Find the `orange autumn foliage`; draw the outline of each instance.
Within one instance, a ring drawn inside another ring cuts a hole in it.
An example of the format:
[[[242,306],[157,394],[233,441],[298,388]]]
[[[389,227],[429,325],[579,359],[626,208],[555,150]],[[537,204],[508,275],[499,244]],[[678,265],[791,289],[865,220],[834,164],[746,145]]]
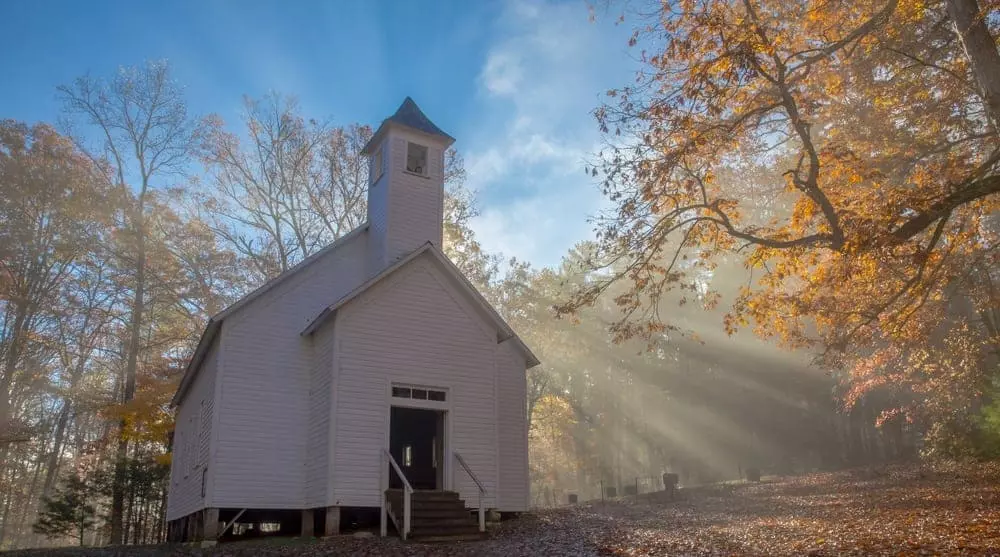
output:
[[[721,261],[741,260],[751,277],[736,296],[724,324],[730,333],[744,326],[789,348],[813,350],[826,368],[845,372],[847,407],[875,389],[889,389],[892,402],[884,416],[939,416],[973,406],[997,365],[999,308],[995,290],[1000,200],[1000,104],[994,74],[1000,74],[996,3],[965,0],[760,1],[683,0],[659,4],[644,13],[631,43],[642,50],[644,68],[635,85],[609,92],[610,102],[595,112],[609,145],[594,168],[616,210],[599,221],[600,254],[594,279],[559,310],[574,313],[619,280],[632,286],[616,298],[624,316],[611,327],[617,341],[638,337],[652,340],[677,327],[659,307],[663,301],[694,293],[709,305],[719,301],[705,286]],[[956,24],[969,9],[974,17],[962,26]]]

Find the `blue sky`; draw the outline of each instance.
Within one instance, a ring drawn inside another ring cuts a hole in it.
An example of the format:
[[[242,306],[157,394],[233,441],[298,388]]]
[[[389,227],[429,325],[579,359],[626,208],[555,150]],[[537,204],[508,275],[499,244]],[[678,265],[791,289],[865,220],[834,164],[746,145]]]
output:
[[[637,67],[627,47],[628,28],[613,25],[606,17],[592,23],[584,1],[475,0],[414,2],[408,1],[176,1],[155,3],[131,0],[119,2],[0,1],[0,118],[55,121],[60,111],[54,88],[84,73],[109,76],[120,65],[140,64],[149,59],[169,59],[176,79],[184,85],[192,114],[219,113],[225,120],[236,120],[243,95],[259,96],[271,90],[297,96],[307,117],[332,118],[335,123],[376,123],[393,112],[405,96],[412,96],[434,122],[458,139],[456,146],[465,157],[470,187],[478,192],[482,213],[473,226],[485,247],[541,265],[554,265],[575,242],[592,236],[587,220],[603,203],[595,183],[583,173],[583,164],[600,146],[600,137],[591,114],[605,90],[628,83]]]

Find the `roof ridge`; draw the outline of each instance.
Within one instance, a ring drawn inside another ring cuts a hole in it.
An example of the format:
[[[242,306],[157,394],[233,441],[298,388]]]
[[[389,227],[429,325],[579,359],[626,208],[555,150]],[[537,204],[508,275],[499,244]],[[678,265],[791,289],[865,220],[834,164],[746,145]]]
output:
[[[292,267],[269,280],[208,319],[194,352],[189,360],[177,389],[171,401],[171,406],[177,406],[186,393],[201,367],[201,362],[207,354],[223,320],[293,275],[304,269],[317,260],[346,244],[370,228],[367,221],[304,259]]]
[[[322,257],[326,254],[342,246],[348,241],[368,229],[369,224],[367,221],[315,252],[304,258],[293,266],[267,281],[228,306],[224,309],[210,318],[214,320],[221,320],[255,298],[261,295],[275,286]]]
[[[438,261],[452,278],[458,282],[474,299],[481,308],[499,327],[506,334],[504,338],[497,338],[497,344],[513,339],[518,348],[523,352],[530,367],[539,364],[538,359],[503,317],[450,259],[437,246],[430,242],[425,243],[384,268],[354,289],[347,293],[331,304],[323,308],[300,333],[301,337],[312,335],[334,313],[386,278],[424,253],[429,253],[434,260]]]

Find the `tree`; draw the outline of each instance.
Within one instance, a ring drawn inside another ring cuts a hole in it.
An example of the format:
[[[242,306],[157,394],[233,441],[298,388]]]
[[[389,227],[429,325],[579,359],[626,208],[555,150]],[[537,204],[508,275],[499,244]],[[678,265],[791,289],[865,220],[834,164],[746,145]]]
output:
[[[364,222],[367,185],[367,160],[360,152],[372,134],[370,127],[357,125],[337,127],[301,116],[296,99],[274,93],[259,100],[244,98],[243,122],[248,140],[245,144],[236,133],[226,130],[224,123],[217,115],[206,118],[200,156],[208,174],[212,193],[206,196],[214,230],[254,271],[253,283],[258,284],[287,270],[296,263]]]
[[[989,220],[998,207],[1000,146],[995,91],[1000,68],[995,37],[997,22],[972,0],[856,2],[743,2],[710,1],[663,4],[631,40],[644,48],[644,70],[637,85],[609,92],[610,102],[596,111],[600,127],[609,135],[609,146],[593,169],[617,210],[599,223],[600,248],[592,267],[601,271],[560,310],[576,312],[618,281],[630,285],[614,299],[624,313],[611,327],[619,341],[638,336],[653,340],[678,329],[657,308],[674,293],[679,304],[695,299],[710,307],[719,300],[705,285],[722,259],[740,260],[753,275],[733,303],[725,324],[730,333],[745,325],[787,347],[817,350],[822,364],[833,370],[846,369],[848,407],[876,388],[891,385],[895,392],[882,419],[932,412],[936,396],[959,391],[968,408],[992,366],[987,362],[998,346],[992,288],[998,237]],[[922,352],[913,349],[939,340],[954,350]]]
[[[2,360],[0,371],[0,466],[3,462],[4,446],[11,441],[22,440],[27,432],[13,416],[12,388],[19,382],[28,383],[33,380],[25,360],[39,344],[44,316],[53,309],[47,302],[55,297],[77,261],[84,256],[102,221],[107,215],[102,213],[106,193],[102,188],[100,167],[95,165],[66,138],[47,125],[28,126],[8,120],[0,122],[0,228],[0,307],[3,313],[0,323],[0,353]]]
[[[479,215],[474,192],[464,187],[465,172],[462,159],[452,148],[446,152],[445,177],[449,187],[444,199],[443,246],[448,256],[470,281],[496,305],[497,301],[492,282],[498,281],[502,255],[487,253],[477,240],[471,226],[471,220]]]
[[[87,402],[82,390],[85,376],[105,340],[110,336],[110,328],[116,317],[115,307],[121,303],[121,290],[111,277],[109,254],[101,247],[107,239],[97,235],[98,241],[92,244],[89,251],[65,282],[60,292],[56,342],[59,367],[64,371],[57,380],[53,381],[55,389],[62,399],[52,435],[52,446],[47,458],[46,470],[41,492],[41,498],[49,496],[59,471],[59,464],[72,416]]]
[[[303,115],[295,98],[273,93],[261,99],[244,98],[243,125],[247,140],[228,128],[219,116],[206,117],[199,154],[207,174],[209,188],[204,193],[204,222],[209,223],[216,236],[251,269],[250,286],[268,281],[366,221],[368,161],[362,150],[374,131],[367,125],[355,124],[339,127]],[[465,171],[462,157],[452,148],[445,153],[444,250],[477,286],[485,287],[498,271],[498,257],[484,253],[468,225],[476,213],[474,192],[464,189]]]
[[[134,397],[139,359],[146,322],[147,287],[147,237],[149,233],[146,221],[149,199],[155,187],[166,177],[183,172],[194,144],[195,132],[188,117],[182,89],[173,81],[167,63],[153,62],[141,67],[121,68],[115,77],[108,81],[85,76],[77,79],[72,85],[59,87],[59,92],[68,113],[82,119],[99,139],[93,157],[109,159],[113,172],[113,184],[122,199],[126,200],[121,233],[126,239],[122,258],[129,263],[131,296],[126,338],[123,343],[123,377],[120,400],[126,404]],[[122,436],[118,444],[116,478],[111,521],[112,544],[123,542],[122,520],[128,441]]]
[[[75,534],[80,546],[84,546],[84,535],[87,529],[91,528],[95,525],[96,507],[90,500],[94,494],[90,486],[81,478],[76,475],[71,475],[65,481],[63,486],[50,498],[43,498],[43,507],[34,526],[35,532],[54,538]]]

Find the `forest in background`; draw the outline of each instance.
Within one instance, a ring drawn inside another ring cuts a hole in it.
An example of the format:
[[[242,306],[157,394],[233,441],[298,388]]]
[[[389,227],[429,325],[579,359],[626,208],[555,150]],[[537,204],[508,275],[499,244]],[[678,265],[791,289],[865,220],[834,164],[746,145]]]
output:
[[[633,41],[650,52],[644,89],[618,90],[596,114],[610,141],[581,188],[600,181],[616,210],[597,219],[598,236],[572,248],[559,267],[539,269],[482,249],[469,224],[478,209],[459,152],[448,152],[444,250],[543,361],[528,373],[532,505],[564,505],[569,494],[596,499],[605,487],[654,489],[662,472],[677,472],[685,486],[738,477],[751,467],[782,474],[914,458],[995,457],[1000,446],[1000,409],[997,405],[996,125],[989,96],[949,20],[952,1],[917,7],[909,2],[772,5],[679,2]],[[0,122],[0,548],[61,544],[152,543],[163,539],[172,416],[168,404],[207,318],[365,221],[367,164],[360,153],[373,128],[303,114],[291,95],[247,98],[239,121],[189,113],[183,90],[164,63],[154,62],[103,77],[86,76],[57,88],[64,116],[58,123]],[[976,12],[996,55],[988,6]],[[935,211],[963,191],[962,186],[984,192]],[[793,41],[787,21],[810,21]],[[888,231],[898,241],[865,243]]]

